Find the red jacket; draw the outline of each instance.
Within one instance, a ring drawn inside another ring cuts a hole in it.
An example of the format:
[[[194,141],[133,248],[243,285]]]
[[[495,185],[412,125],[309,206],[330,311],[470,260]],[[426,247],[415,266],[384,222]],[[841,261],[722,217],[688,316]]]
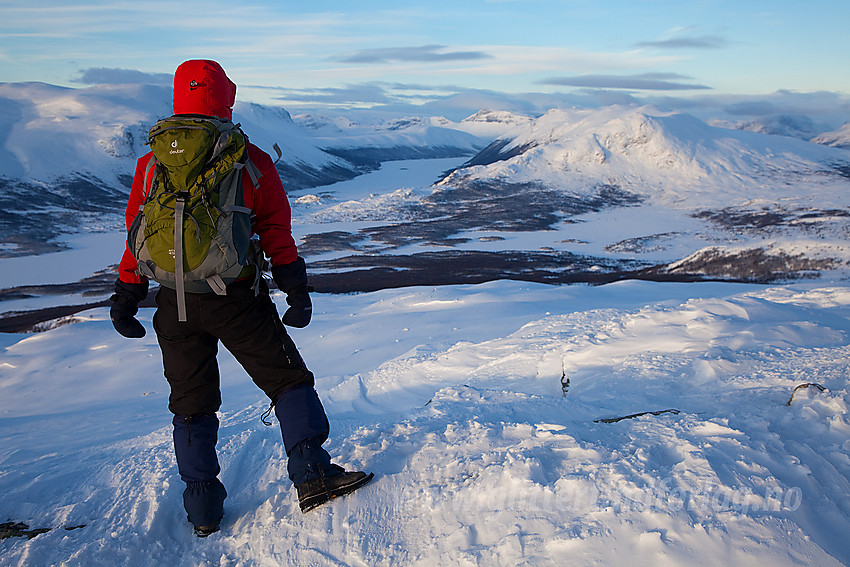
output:
[[[275,266],[289,264],[297,259],[298,253],[291,231],[291,209],[278,173],[270,156],[249,142],[247,149],[249,157],[261,172],[260,187],[255,190],[249,175],[243,175],[243,182],[245,201],[254,214],[253,232],[258,235],[264,252]],[[235,101],[236,85],[231,82],[217,63],[205,60],[192,60],[184,63],[175,71],[174,86],[174,114],[200,114],[231,119],[232,115],[231,109]],[[143,187],[146,167],[153,154],[148,153],[137,161],[135,174],[125,214],[128,230],[150,189],[151,178],[147,187]],[[119,266],[119,279],[126,283],[141,283],[145,278],[137,273],[138,263],[126,248]]]

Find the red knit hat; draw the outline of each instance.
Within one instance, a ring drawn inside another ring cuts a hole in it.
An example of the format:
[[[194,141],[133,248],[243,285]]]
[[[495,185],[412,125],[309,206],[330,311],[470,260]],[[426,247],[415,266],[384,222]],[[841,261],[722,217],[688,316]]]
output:
[[[228,78],[223,69],[217,62],[209,60],[190,60],[181,64],[176,70],[174,76],[173,101],[173,109],[175,114],[199,114],[223,118],[232,119],[232,108],[235,102],[236,90],[236,85]]]

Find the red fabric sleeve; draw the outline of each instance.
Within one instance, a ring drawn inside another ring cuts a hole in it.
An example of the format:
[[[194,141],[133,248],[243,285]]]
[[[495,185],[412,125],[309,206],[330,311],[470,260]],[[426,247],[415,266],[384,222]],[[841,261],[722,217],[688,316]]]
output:
[[[143,202],[148,188],[143,187],[146,167],[153,155],[150,152],[137,161],[135,173],[125,213],[126,228],[129,229]],[[125,250],[119,265],[119,278],[122,282],[129,283],[141,283],[147,280],[147,278],[138,274],[138,262],[125,245]]]
[[[291,211],[288,199],[278,173],[270,156],[250,142],[248,146],[249,157],[261,172],[260,187],[255,190],[249,175],[243,175],[246,204],[256,216],[252,229],[259,237],[262,248],[274,266],[289,264],[298,258],[298,252],[291,230]]]

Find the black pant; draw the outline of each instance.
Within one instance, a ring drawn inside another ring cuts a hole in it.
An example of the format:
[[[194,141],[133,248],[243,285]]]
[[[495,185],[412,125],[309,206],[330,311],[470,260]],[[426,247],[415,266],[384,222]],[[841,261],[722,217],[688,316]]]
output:
[[[176,291],[162,286],[156,296],[157,309],[153,321],[162,353],[164,372],[171,388],[169,410],[176,415],[186,416],[215,413],[221,406],[219,369],[216,358],[219,341],[231,352],[257,385],[274,402],[283,391],[302,386],[314,386],[314,375],[307,369],[295,345],[287,333],[269,296],[265,283],[261,283],[261,291],[257,296],[247,283],[239,282],[228,287],[228,293],[225,297],[214,294],[186,294],[187,322],[177,321]]]

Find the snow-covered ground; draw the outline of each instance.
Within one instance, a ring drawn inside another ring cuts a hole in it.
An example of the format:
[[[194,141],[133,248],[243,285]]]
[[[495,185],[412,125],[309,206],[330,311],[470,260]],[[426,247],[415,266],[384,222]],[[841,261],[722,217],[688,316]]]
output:
[[[111,329],[106,308],[84,312],[77,322],[34,335],[3,335],[0,359],[0,518],[55,529],[31,539],[11,538],[0,542],[1,565],[584,565],[588,564],[679,565],[838,565],[850,562],[850,477],[847,370],[850,341],[850,288],[802,286],[763,287],[722,284],[668,284],[625,282],[599,287],[554,287],[494,281],[485,285],[387,290],[368,294],[315,297],[316,319],[307,329],[291,331],[314,372],[334,430],[327,446],[339,464],[376,472],[375,482],[352,495],[302,516],[286,473],[279,430],[259,423],[267,402],[227,352],[222,354],[224,404],[219,449],[228,497],[222,532],[202,541],[193,536],[181,508],[181,484],[172,455],[167,395],[148,309],[141,314],[149,333],[143,340],[124,340]],[[663,410],[677,410],[608,423],[600,420]],[[796,385],[820,383],[798,392],[786,406]],[[565,396],[562,375],[570,380]]]
[[[22,537],[0,540],[0,565],[607,565],[850,565],[850,428],[847,415],[850,344],[850,288],[838,271],[806,284],[763,286],[713,283],[667,284],[630,281],[598,287],[560,287],[503,281],[471,286],[418,287],[352,295],[314,295],[314,323],[291,333],[312,369],[333,425],[328,448],[340,465],[376,472],[375,482],[347,497],[302,516],[287,476],[279,430],[259,422],[268,402],[227,352],[221,354],[223,398],[220,456],[229,496],[222,531],[202,541],[193,536],[182,509],[181,485],[172,453],[166,386],[148,308],[140,316],[149,332],[143,340],[127,340],[113,332],[106,308],[91,309],[48,332],[0,336],[0,520],[53,529],[29,540]],[[544,232],[468,231],[462,250],[549,250],[672,261],[730,236],[681,210],[649,204],[587,213]],[[390,162],[368,176],[292,194],[296,236],[335,231],[348,233],[403,217],[407,205],[420,202],[439,173],[461,163],[457,159]],[[0,259],[0,289],[27,284],[76,282],[119,261],[124,234],[103,226],[68,240],[69,250],[43,256]],[[837,219],[822,232],[736,234],[731,243],[765,242],[810,254],[803,236],[841,247],[846,233]],[[834,181],[821,192],[782,188],[796,196],[792,204],[819,209],[846,207],[846,182]],[[92,301],[105,298],[55,295],[4,300],[0,312]],[[413,253],[438,248],[426,242],[384,253]],[[718,208],[733,203],[714,192],[700,194]],[[307,262],[349,252],[330,249]],[[756,135],[734,132],[735,141]]]

